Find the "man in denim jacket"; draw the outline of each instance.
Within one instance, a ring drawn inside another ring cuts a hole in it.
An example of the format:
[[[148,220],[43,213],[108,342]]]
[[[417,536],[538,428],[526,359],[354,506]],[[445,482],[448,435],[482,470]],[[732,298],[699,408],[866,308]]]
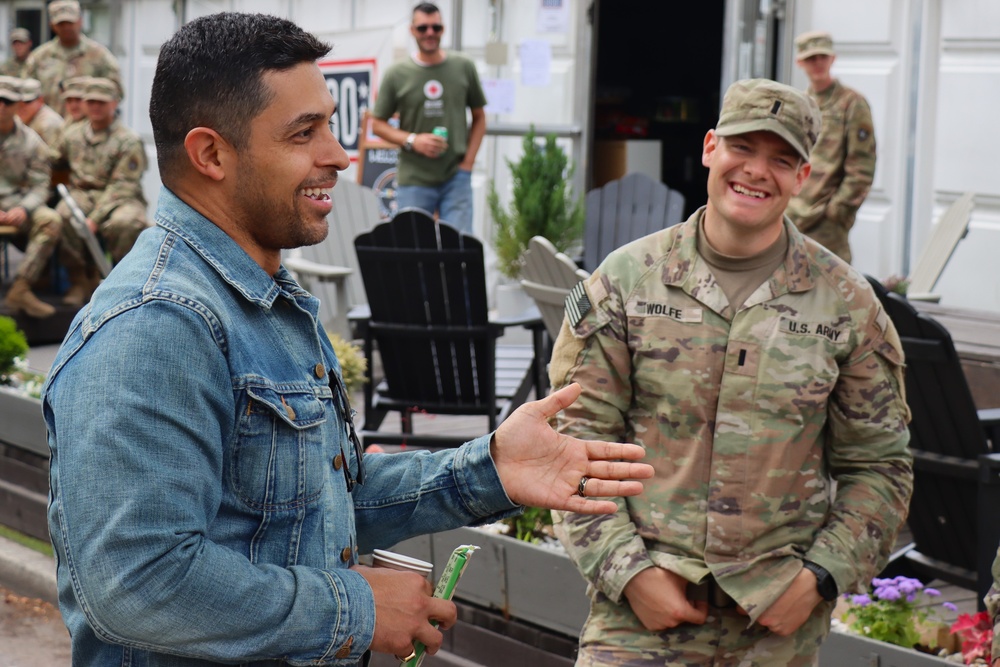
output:
[[[146,231],[78,315],[55,362],[43,395],[51,458],[50,532],[57,556],[60,606],[72,636],[74,665],[186,666],[215,664],[274,665],[357,665],[368,649],[404,656],[422,641],[433,654],[443,641],[432,620],[447,628],[457,618],[453,603],[431,597],[431,585],[418,574],[357,566],[357,554],[419,534],[508,516],[527,503],[582,512],[614,511],[614,502],[580,497],[639,493],[641,482],[621,480],[651,476],[637,446],[585,442],[555,434],[545,420],[576,398],[577,387],[520,408],[497,431],[449,452],[371,455],[360,460],[336,358],[318,319],[318,303],[280,266],[280,249],[320,242],[326,235],[331,189],[349,160],[327,125],[335,106],[315,61],[330,48],[286,20],[259,15],[219,14],[188,22],[161,50],[149,108],[164,187],[153,227]]]

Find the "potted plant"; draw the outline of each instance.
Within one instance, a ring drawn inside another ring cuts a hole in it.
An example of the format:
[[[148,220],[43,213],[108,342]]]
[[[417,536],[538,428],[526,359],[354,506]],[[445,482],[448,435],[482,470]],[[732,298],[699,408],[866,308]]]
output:
[[[512,177],[512,199],[508,208],[502,206],[495,185],[491,183],[487,201],[493,221],[492,238],[500,273],[511,281],[519,279],[524,254],[531,238],[537,235],[545,237],[561,252],[566,252],[582,238],[585,212],[582,197],[573,198],[571,183],[574,167],[552,133],[541,141],[537,140],[533,125],[522,141],[523,153],[518,162],[506,161]]]
[[[17,329],[16,322],[10,317],[0,316],[0,415],[4,416],[0,424],[0,441],[25,449],[41,456],[48,456],[46,433],[39,397],[44,377],[29,370],[25,361],[28,345],[24,333]]]
[[[863,594],[845,594],[846,610],[839,619],[834,618],[833,631],[820,649],[820,667],[850,664],[878,655],[887,664],[903,664],[914,667],[928,667],[955,663],[943,658],[958,651],[959,645],[958,637],[940,620],[936,609],[920,605],[941,595],[936,589],[925,587],[919,580],[902,576],[891,578],[874,578],[870,592]],[[956,611],[953,604],[946,602],[940,606],[950,611]]]

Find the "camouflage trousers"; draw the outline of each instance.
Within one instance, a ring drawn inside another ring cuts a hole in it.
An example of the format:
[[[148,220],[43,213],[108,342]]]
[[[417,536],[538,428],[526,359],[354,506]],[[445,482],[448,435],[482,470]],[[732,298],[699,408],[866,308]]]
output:
[[[710,608],[708,620],[702,625],[684,624],[675,628],[658,632],[646,630],[627,604],[615,604],[599,593],[582,632],[576,667],[810,667],[817,664],[819,646],[828,634],[834,602],[821,602],[810,617],[796,633],[787,637],[781,637],[758,625],[748,627],[749,619],[734,609]]]
[[[111,255],[113,263],[119,262],[131,249],[140,233],[149,226],[146,217],[146,204],[139,200],[129,199],[119,202],[108,218],[98,224],[98,236],[103,243],[104,247]],[[70,212],[65,202],[60,202],[56,210],[63,220],[62,243],[60,259],[69,270],[82,269],[94,264],[84,242],[75,231],[70,222]],[[84,191],[73,189],[70,193],[86,216],[93,211],[96,199],[101,193],[97,191]]]
[[[18,267],[15,278],[22,279],[34,284],[41,276],[49,259],[60,242],[62,221],[56,211],[42,205],[33,211],[26,222],[22,224],[11,240],[16,247],[23,251],[24,255]]]

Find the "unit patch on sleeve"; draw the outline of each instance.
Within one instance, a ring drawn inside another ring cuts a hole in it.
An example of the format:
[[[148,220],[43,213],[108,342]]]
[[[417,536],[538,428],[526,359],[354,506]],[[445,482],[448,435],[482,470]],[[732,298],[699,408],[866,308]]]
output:
[[[576,328],[591,309],[592,305],[583,281],[581,281],[573,288],[567,296],[565,302],[566,315],[572,327]]]

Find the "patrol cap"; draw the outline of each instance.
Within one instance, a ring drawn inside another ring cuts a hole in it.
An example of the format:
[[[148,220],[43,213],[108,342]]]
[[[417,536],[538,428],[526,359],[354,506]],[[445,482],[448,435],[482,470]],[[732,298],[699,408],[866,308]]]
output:
[[[75,22],[79,20],[81,15],[80,5],[78,0],[55,0],[48,6],[49,18],[51,24],[57,24],[61,22]]]
[[[66,79],[60,82],[60,96],[62,100],[69,98],[83,98],[87,84],[91,81],[92,77],[88,76],[79,76]]]
[[[796,55],[797,60],[803,60],[815,55],[835,55],[832,38],[830,33],[821,31],[814,31],[801,34],[795,39]]]
[[[776,134],[789,143],[806,161],[809,155],[817,139],[821,125],[821,113],[816,103],[805,93],[789,86],[767,79],[748,79],[734,82],[726,92],[715,134],[724,137],[744,134],[756,131],[768,131]]]
[[[20,79],[20,92],[22,101],[29,102],[34,100],[41,96],[41,84],[39,80],[31,78]]]
[[[0,97],[10,101],[17,102],[21,100],[20,89],[21,80],[15,77],[4,75],[0,77]]]
[[[112,80],[101,77],[91,77],[86,83],[82,97],[88,101],[96,101],[111,102],[120,100],[120,96],[118,87]]]
[[[26,28],[18,27],[10,31],[10,42],[27,42],[31,41],[31,37],[30,33]]]

